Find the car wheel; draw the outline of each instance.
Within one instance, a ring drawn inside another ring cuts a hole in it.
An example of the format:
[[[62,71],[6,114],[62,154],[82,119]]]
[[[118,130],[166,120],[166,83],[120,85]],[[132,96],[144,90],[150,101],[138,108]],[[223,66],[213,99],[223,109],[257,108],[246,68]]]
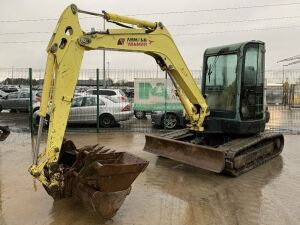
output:
[[[164,127],[167,129],[173,129],[177,127],[178,125],[178,119],[176,115],[171,113],[167,113],[169,114],[166,114],[166,116],[163,116],[162,121],[163,128]]]
[[[48,128],[49,126],[50,120],[50,116],[48,115],[46,115],[45,119],[44,117],[44,122],[43,126],[44,128]],[[36,118],[35,125],[38,126],[39,126],[40,118],[38,115]]]
[[[3,109],[2,105],[1,104],[0,107],[0,113]]]
[[[101,127],[108,128],[114,125],[115,124],[115,120],[113,116],[109,114],[103,114],[105,115],[101,115],[99,119],[99,124],[100,122]]]
[[[146,112],[144,111],[134,111],[134,114],[137,119],[145,119],[146,117]]]
[[[41,108],[37,107],[35,108],[34,108],[32,113],[34,114],[34,113]]]

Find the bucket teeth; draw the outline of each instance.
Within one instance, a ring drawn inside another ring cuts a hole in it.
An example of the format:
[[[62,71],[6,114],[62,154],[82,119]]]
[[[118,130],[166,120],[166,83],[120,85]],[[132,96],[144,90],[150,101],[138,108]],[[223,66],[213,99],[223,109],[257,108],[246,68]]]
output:
[[[73,163],[69,166],[63,162],[65,161],[60,159],[60,164],[64,166],[64,189],[60,193],[60,198],[72,196],[81,201],[86,208],[97,213],[102,217],[108,219],[114,216],[123,203],[126,197],[130,192],[132,183],[137,177],[148,165],[148,161],[142,159],[126,152],[118,152],[102,146],[97,145],[85,146],[77,150],[73,142],[65,140],[61,150],[62,156],[61,158],[69,162],[71,160],[66,160],[70,157],[75,158]],[[48,191],[48,193],[54,197],[58,197],[57,193],[55,195]]]

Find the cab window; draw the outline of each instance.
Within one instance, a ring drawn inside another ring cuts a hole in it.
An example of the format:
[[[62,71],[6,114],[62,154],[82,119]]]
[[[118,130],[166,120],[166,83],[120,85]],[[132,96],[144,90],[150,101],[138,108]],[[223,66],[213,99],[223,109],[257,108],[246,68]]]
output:
[[[240,112],[242,120],[262,119],[264,115],[263,99],[264,95],[263,76],[264,78],[263,70],[262,66],[263,66],[263,51],[260,47],[253,45],[249,45],[245,47],[245,57],[244,62],[242,79],[241,88]]]
[[[229,55],[208,56],[206,63],[205,89],[204,91],[206,96],[206,100],[211,110],[219,111],[234,112],[236,104],[236,82],[237,74],[236,76],[237,64],[237,54],[227,54]]]
[[[245,56],[244,76],[244,77],[243,81],[245,86],[256,86],[257,80],[257,73],[258,53],[258,49],[254,47],[251,47],[247,49]]]

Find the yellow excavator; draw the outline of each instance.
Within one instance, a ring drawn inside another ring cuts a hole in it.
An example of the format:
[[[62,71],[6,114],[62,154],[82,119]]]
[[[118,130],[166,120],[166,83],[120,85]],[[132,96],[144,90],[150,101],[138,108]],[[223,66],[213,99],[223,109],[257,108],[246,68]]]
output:
[[[153,57],[162,70],[167,72],[176,89],[176,93],[184,108],[189,121],[187,128],[160,136],[146,135],[146,142],[144,150],[152,153],[211,171],[237,176],[263,163],[280,154],[283,148],[284,139],[282,134],[264,133],[265,126],[264,93],[264,60],[265,46],[263,42],[253,41],[207,49],[204,54],[202,86],[200,91],[166,27],[160,22],[150,22],[106,12],[97,13],[80,10],[73,4],[66,8],[60,18],[47,48],[48,55],[39,114],[40,120],[33,162],[29,169],[30,173],[42,183],[48,193],[54,198],[61,198],[71,196],[78,198],[88,208],[95,211],[105,218],[111,218],[117,211],[130,191],[131,185],[135,179],[148,165],[147,161],[126,152],[118,152],[99,146],[87,146],[80,149],[76,148],[72,141],[63,139],[75,88],[79,73],[84,51],[103,49],[110,50],[133,52],[141,52]],[[79,12],[104,18],[108,22],[120,25],[121,29],[109,29],[105,31],[99,31],[83,32],[80,26],[78,16]],[[44,118],[50,110],[50,121],[46,149],[39,155],[39,150]]]

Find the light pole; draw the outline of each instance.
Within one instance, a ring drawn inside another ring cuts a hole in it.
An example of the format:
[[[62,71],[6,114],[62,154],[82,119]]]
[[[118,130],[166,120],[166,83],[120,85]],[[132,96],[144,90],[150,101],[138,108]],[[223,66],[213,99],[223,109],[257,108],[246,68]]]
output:
[[[107,61],[107,80],[109,80],[110,79],[109,74],[110,70],[109,72],[109,61]]]
[[[105,57],[106,59],[106,53],[104,49],[103,52],[103,85],[105,89],[106,87],[106,67],[105,69],[106,64],[105,61],[106,61]],[[105,19],[103,19],[103,29],[105,32]]]
[[[11,80],[12,78],[11,84],[13,84],[14,83],[13,78],[14,80],[14,68],[12,66],[11,71]]]

